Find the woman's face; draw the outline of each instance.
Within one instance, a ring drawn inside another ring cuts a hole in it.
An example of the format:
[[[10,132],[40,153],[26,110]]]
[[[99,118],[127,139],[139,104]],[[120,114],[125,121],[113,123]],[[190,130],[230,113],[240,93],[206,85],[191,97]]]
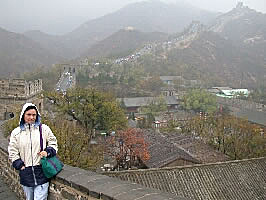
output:
[[[27,111],[26,111],[24,115],[24,119],[25,123],[31,124],[35,123],[36,117],[37,117],[37,113],[35,109],[31,109]]]

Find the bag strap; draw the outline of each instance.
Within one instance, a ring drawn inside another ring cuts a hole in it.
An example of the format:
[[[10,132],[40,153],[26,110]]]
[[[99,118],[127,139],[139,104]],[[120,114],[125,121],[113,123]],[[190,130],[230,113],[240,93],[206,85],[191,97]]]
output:
[[[43,150],[43,143],[42,130],[42,125],[41,122],[39,126],[40,138],[40,148],[42,152]]]

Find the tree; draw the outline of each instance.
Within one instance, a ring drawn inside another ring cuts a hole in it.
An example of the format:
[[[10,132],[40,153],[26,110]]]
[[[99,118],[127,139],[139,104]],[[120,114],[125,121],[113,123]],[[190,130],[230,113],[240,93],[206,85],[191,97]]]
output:
[[[38,79],[42,79],[43,84],[43,89],[47,91],[53,89],[62,71],[63,71],[62,66],[58,65],[53,65],[49,70],[43,67],[39,67],[32,71],[24,74],[24,79],[32,81]]]
[[[158,96],[160,97],[155,97],[151,100],[150,101],[149,103],[148,101],[148,105],[141,107],[141,112],[146,114],[150,114],[149,113],[153,115],[154,116],[159,113],[162,112],[168,111],[167,110],[167,105],[165,100],[163,96]]]
[[[110,136],[107,143],[106,153],[115,158],[116,162],[115,170],[116,169],[129,169],[133,167],[138,167],[142,164],[140,163],[147,160],[151,157],[148,151],[148,143],[145,141],[143,133],[141,129],[132,128],[122,131],[118,131],[116,135],[114,136]]]
[[[62,162],[75,167],[79,167],[85,169],[95,170],[101,163],[103,159],[103,150],[104,148],[100,145],[92,145],[88,143],[89,137],[84,128],[76,124],[72,121],[63,120],[63,117],[58,116],[53,122],[42,115],[42,123],[46,124],[50,127],[57,139],[58,146],[58,150],[57,154]],[[4,130],[5,136],[9,137],[12,130],[18,126],[19,122],[19,112],[16,112],[15,118],[9,120],[4,123]]]
[[[259,125],[250,124],[247,119],[240,119],[230,115],[210,115],[207,120],[203,120],[198,116],[191,119],[186,122],[183,132],[187,134],[191,134],[194,136],[198,136],[205,142],[212,145],[225,154],[229,155],[233,159],[240,159],[258,157],[262,157],[266,155],[266,145],[265,130],[258,126]]]
[[[96,170],[97,167],[99,167],[103,160],[103,152],[104,148],[100,145],[92,145],[88,143],[89,137],[84,128],[72,121],[62,120],[62,118],[57,118],[55,121],[43,120],[46,125],[47,123],[55,135],[57,139],[58,145],[58,155],[61,161],[65,164],[67,164],[75,167],[79,167],[85,169]]]
[[[149,79],[140,81],[137,86],[137,88],[143,90],[151,92],[155,94],[155,95],[159,95],[161,91],[161,87],[165,86],[164,85],[164,84],[160,78],[159,76],[155,76],[150,78]]]
[[[204,90],[200,89],[195,89],[193,90],[192,90],[187,94],[184,96],[183,101],[183,107],[187,110],[192,110],[196,112],[200,112],[201,111],[209,113],[211,113],[215,112],[217,108],[215,96],[209,93]]]
[[[144,121],[143,121],[141,126],[140,127],[146,128],[150,128],[152,123],[155,121],[155,116],[162,112],[168,111],[167,110],[167,105],[165,100],[163,96],[158,96],[160,97],[156,97],[151,100],[148,105],[141,107],[141,112],[147,116],[147,119]]]
[[[45,95],[48,99],[52,100],[56,106],[58,111],[63,114],[66,114],[71,117],[75,120],[92,136],[95,130],[95,129],[108,131],[115,130],[124,129],[127,125],[127,121],[123,109],[120,108],[118,104],[112,96],[106,93],[102,93],[94,89],[89,89],[75,88],[71,89],[64,95],[54,92],[46,93]]]

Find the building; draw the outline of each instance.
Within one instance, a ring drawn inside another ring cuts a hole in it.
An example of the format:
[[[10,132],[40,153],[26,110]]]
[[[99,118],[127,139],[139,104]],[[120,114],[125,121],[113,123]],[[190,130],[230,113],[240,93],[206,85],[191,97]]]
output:
[[[170,86],[166,86],[168,87],[162,87],[161,90],[161,94],[164,96],[174,96],[178,97],[178,95],[177,91],[174,87]]]
[[[182,76],[160,76],[160,78],[163,82],[164,83],[168,85],[174,85],[174,82],[177,81],[183,81],[183,80]]]
[[[195,158],[188,152],[180,146],[178,146],[174,144],[165,137],[164,137],[160,134],[151,130],[146,130],[145,129],[144,134],[145,141],[149,144],[148,149],[148,150],[150,154],[150,159],[144,162],[144,165],[148,168],[159,168],[166,167],[181,166],[201,163],[200,161]]]
[[[122,98],[116,99],[124,105],[128,113],[138,113],[140,112],[140,108],[144,106],[147,106],[153,102],[155,102],[157,101],[159,97],[136,97],[132,98]],[[175,96],[164,96],[165,101],[169,110],[176,110],[178,107],[179,103]]]
[[[250,93],[248,89],[234,89],[227,87],[214,87],[208,90],[208,91],[212,93],[213,94],[214,94],[219,97],[230,98],[235,98],[239,96],[241,96],[248,97],[249,93]]]
[[[176,134],[167,134],[168,141],[179,147],[180,147],[189,153],[193,158],[197,160],[201,163],[210,163],[223,162],[231,160],[232,159],[228,156],[217,150],[211,146],[205,143],[200,139],[197,137],[191,135],[179,133],[179,134],[174,133]]]
[[[105,175],[112,177],[116,177],[122,180],[140,184],[149,188],[159,189],[159,190],[179,196],[195,200],[225,200],[232,199],[237,200],[266,199],[266,157],[258,158],[242,160],[221,162],[209,164],[203,164],[178,167],[171,167],[141,170],[133,170],[105,173]]]

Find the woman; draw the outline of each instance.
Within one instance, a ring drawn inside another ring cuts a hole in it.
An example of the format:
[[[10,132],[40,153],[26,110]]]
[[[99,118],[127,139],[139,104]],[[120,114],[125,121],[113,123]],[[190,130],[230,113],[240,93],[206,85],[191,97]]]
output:
[[[26,103],[23,107],[20,115],[20,119],[19,126],[12,131],[8,148],[9,156],[12,162],[13,167],[17,170],[19,170],[20,179],[20,183],[22,184],[24,191],[27,200],[43,200],[47,199],[48,193],[49,183],[49,179],[45,177],[40,164],[40,160],[43,156],[48,157],[56,155],[57,149],[57,142],[56,138],[49,127],[44,124],[40,125],[41,118],[37,108],[34,104],[30,103]],[[43,146],[44,151],[40,151],[40,127],[42,128]]]

